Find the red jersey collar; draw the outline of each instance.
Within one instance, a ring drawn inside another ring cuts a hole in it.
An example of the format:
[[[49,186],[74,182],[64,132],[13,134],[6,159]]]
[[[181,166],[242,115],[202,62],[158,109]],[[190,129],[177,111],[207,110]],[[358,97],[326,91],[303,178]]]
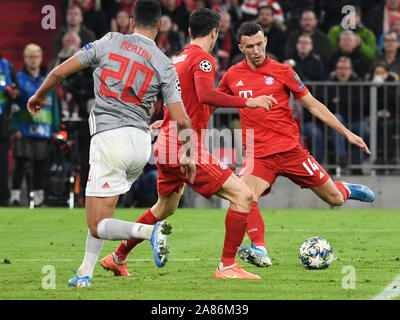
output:
[[[266,58],[262,64],[255,69],[255,70],[250,67],[247,62],[247,60],[245,57],[244,61],[244,65],[253,72],[256,72],[262,69],[262,68],[270,63],[271,59],[267,54],[266,57]]]

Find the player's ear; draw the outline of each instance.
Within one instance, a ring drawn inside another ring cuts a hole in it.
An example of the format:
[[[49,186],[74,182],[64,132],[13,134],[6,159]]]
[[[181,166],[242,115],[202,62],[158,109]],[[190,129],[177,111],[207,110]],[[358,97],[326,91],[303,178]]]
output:
[[[192,33],[190,27],[188,29],[189,39],[193,38],[192,37]]]
[[[157,28],[158,32],[160,29],[162,24],[162,20],[161,19],[158,23]]]
[[[238,46],[239,50],[243,53],[244,53],[243,47],[241,43],[239,43]]]
[[[135,19],[134,18],[130,18],[130,24],[133,31],[135,28]]]

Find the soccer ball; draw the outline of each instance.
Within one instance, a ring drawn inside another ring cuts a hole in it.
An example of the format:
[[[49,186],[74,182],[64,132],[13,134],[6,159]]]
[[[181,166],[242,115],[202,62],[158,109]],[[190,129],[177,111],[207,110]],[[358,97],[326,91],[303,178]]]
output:
[[[325,269],[329,267],[333,260],[334,256],[334,251],[332,247],[328,241],[320,237],[311,237],[303,242],[299,250],[299,257],[300,261],[306,268],[311,269]]]

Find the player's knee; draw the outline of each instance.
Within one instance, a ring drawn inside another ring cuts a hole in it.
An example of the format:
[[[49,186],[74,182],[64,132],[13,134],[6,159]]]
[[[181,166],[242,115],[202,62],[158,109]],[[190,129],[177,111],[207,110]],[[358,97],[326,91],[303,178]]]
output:
[[[242,189],[238,194],[236,198],[236,202],[235,204],[239,207],[243,208],[246,211],[250,210],[253,200],[253,195],[249,188],[245,187],[247,188],[242,188]]]
[[[95,223],[92,223],[88,225],[90,233],[93,237],[98,238],[99,238],[97,230],[97,225],[99,224]]]

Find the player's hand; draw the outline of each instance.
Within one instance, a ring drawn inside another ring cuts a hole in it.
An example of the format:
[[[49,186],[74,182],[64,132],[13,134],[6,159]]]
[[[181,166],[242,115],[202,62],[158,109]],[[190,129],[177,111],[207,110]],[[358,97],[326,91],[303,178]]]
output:
[[[193,157],[189,157],[185,154],[181,157],[180,161],[181,167],[180,165],[181,173],[186,175],[184,176],[189,180],[191,184],[194,184],[196,173],[196,165],[194,160]]]
[[[267,95],[263,95],[255,98],[253,98],[247,99],[246,103],[246,107],[249,108],[253,109],[256,108],[263,108],[268,111],[270,110],[274,102],[276,104],[278,103],[275,98],[271,95],[265,96]]]
[[[28,110],[30,114],[35,115],[44,107],[48,104],[46,100],[46,98],[42,98],[38,97],[35,93],[29,100],[27,104],[27,110]]]
[[[358,136],[351,132],[349,132],[346,136],[349,142],[350,143],[358,146],[367,154],[371,154],[371,152],[366,144],[362,138]]]
[[[150,125],[150,132],[154,135],[158,135],[159,132],[161,128],[161,126],[163,122],[163,120],[159,120],[157,121],[156,121]]]

